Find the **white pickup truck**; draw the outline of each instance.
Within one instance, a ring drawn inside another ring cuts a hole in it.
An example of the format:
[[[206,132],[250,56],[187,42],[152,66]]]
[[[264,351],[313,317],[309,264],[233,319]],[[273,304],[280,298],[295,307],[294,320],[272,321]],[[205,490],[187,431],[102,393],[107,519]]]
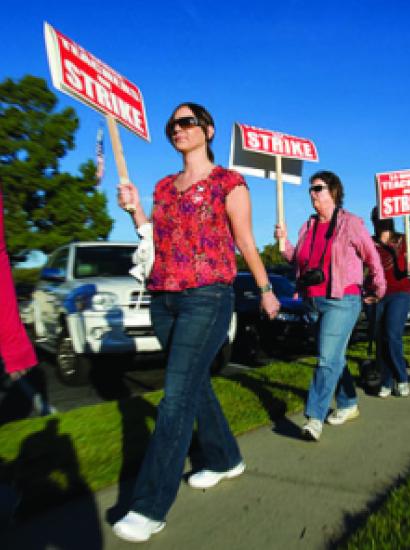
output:
[[[64,383],[72,385],[87,383],[92,358],[102,354],[160,353],[161,348],[152,328],[149,311],[150,296],[128,272],[132,265],[132,256],[136,247],[130,243],[95,241],[91,242],[77,242],[61,247],[51,254],[47,263],[41,272],[40,279],[35,288],[31,306],[31,321],[36,345],[56,354],[57,374]],[[236,316],[234,315],[227,335],[227,339],[214,364],[220,367],[229,360],[231,346],[236,330]]]

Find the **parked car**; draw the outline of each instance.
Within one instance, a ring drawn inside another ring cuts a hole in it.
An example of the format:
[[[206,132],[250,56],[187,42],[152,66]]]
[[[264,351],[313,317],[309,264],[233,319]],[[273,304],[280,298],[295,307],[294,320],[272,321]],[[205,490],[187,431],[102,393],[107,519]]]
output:
[[[243,361],[249,363],[255,363],[261,351],[271,354],[275,349],[280,340],[304,342],[313,340],[313,320],[300,298],[296,297],[296,286],[292,280],[284,276],[269,272],[268,275],[274,291],[281,304],[281,310],[275,319],[271,321],[260,311],[260,293],[252,276],[249,272],[239,272],[234,283],[235,297],[235,310],[237,314],[237,333],[234,345],[234,352]]]
[[[149,313],[150,295],[129,273],[135,246],[128,243],[95,241],[73,243],[58,249],[52,254],[40,275],[40,279],[33,292],[30,313],[24,312],[25,323],[31,324],[36,345],[54,353],[56,357],[57,372],[62,381],[73,386],[87,382],[92,359],[102,354],[157,354],[161,352],[161,346],[154,334]],[[231,346],[235,333],[236,323],[233,317],[226,341],[215,362],[215,366],[220,368],[229,359]]]

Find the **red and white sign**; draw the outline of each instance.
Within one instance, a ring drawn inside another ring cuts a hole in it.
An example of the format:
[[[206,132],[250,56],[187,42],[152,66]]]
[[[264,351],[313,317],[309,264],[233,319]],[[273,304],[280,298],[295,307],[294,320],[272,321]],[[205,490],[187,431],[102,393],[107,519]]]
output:
[[[242,134],[242,141],[243,149],[249,151],[271,155],[308,161],[318,161],[318,156],[316,148],[314,144],[311,140],[297,137],[270,130],[261,129],[251,126],[242,124],[238,124]]]
[[[410,170],[396,171],[376,174],[376,183],[380,218],[390,218],[400,216],[410,215]]]
[[[105,114],[110,115],[123,125],[147,141],[150,141],[148,126],[142,94],[137,86],[132,83],[67,37],[46,23],[44,29],[47,52],[53,83],[56,88],[82,101]]]

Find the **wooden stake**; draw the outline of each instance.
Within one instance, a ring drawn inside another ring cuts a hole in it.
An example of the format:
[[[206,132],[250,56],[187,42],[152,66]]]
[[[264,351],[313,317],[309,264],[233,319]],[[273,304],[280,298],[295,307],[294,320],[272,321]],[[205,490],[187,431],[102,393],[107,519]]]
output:
[[[281,156],[275,156],[276,172],[276,178],[277,182],[276,187],[276,193],[277,215],[277,222],[283,229],[284,225],[284,216],[283,193],[282,168],[282,160]],[[285,239],[281,238],[279,241],[279,252],[285,252]]]
[[[111,115],[106,115],[106,118],[113,150],[118,173],[120,180],[120,185],[129,183],[129,179],[127,167],[124,155],[121,141],[116,121]],[[135,207],[132,203],[125,206],[125,210],[131,212],[135,211]]]

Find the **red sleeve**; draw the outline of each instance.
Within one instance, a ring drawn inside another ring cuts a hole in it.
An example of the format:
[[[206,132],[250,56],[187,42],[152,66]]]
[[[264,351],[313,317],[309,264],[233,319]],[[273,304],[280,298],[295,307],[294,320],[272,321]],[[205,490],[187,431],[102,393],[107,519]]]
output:
[[[6,372],[12,372],[26,369],[32,367],[38,362],[31,343],[20,319],[13,280],[5,243],[3,219],[3,205],[1,193],[0,194],[0,355],[3,360]]]
[[[248,190],[248,186],[242,175],[237,172],[233,170],[226,170],[226,174],[223,180],[224,182],[223,186],[224,188],[225,198],[235,187],[244,185]]]

